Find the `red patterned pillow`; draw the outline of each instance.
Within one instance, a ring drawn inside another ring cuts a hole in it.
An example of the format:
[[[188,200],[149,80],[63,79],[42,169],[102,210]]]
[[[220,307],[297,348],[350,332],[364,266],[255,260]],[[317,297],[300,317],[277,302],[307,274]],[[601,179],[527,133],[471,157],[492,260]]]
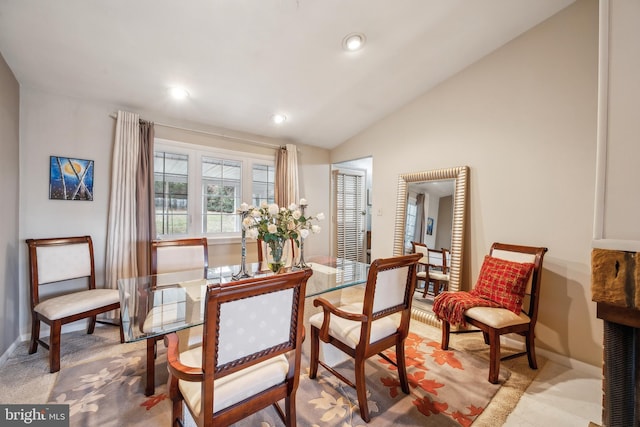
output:
[[[520,263],[492,257],[487,255],[484,260],[478,279],[474,288],[470,293],[476,296],[489,299],[499,304],[503,307],[517,314],[520,314],[527,283],[534,267],[534,263]]]

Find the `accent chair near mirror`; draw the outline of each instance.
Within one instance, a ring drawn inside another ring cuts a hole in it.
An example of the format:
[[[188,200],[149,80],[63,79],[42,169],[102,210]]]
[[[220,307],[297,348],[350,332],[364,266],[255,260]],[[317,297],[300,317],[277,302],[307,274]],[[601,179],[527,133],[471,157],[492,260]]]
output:
[[[452,223],[450,241],[450,253],[448,263],[449,280],[448,291],[459,291],[460,287],[464,242],[467,202],[467,193],[469,174],[469,166],[460,166],[451,168],[403,174],[399,176],[398,182],[393,255],[402,255],[411,251],[411,244],[407,249],[406,228],[408,211],[407,207],[409,199],[409,188],[412,183],[430,183],[450,181],[454,182],[452,216]],[[414,304],[412,311],[412,317],[426,323],[440,328],[440,323],[435,316],[432,311],[421,305]],[[427,282],[424,286],[430,286]]]

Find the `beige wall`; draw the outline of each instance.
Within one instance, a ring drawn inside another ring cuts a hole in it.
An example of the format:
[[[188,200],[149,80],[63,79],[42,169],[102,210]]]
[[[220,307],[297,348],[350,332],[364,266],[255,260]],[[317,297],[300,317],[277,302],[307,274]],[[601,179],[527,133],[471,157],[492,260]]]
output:
[[[2,227],[0,227],[0,302],[0,324],[2,325],[0,335],[0,355],[3,355],[16,339],[18,334],[17,302],[18,294],[18,264],[19,192],[19,104],[19,85],[12,72],[7,65],[4,59],[0,54],[0,121],[0,141],[2,141],[2,154],[0,158],[0,195],[2,202]]]
[[[599,132],[600,156],[598,161],[599,173],[599,191],[597,196],[595,242],[596,247],[633,251],[640,251],[640,198],[635,196],[640,178],[640,168],[637,163],[640,156],[640,145],[637,140],[640,133],[640,121],[637,116],[640,109],[640,51],[637,44],[640,39],[640,2],[633,0],[614,0],[602,3],[610,5],[604,10],[602,19],[606,22],[602,30],[604,47],[601,60],[602,74],[601,88],[606,91],[601,94],[600,103],[602,118],[599,124]]]
[[[383,213],[372,217],[373,257],[390,256],[393,252],[394,206],[398,174],[465,165],[470,167],[470,214],[466,244],[464,287],[469,289],[478,273],[482,259],[493,241],[545,246],[550,249],[545,259],[537,335],[537,346],[599,367],[601,360],[602,327],[590,297],[590,249],[594,209],[598,42],[598,3],[594,0],[581,0],[463,71],[332,151],[332,162],[373,154],[373,211]]]
[[[24,240],[30,238],[90,234],[94,241],[98,287],[104,284],[108,205],[110,186],[111,154],[116,120],[110,117],[119,107],[47,93],[33,88],[23,88],[21,96],[21,135],[20,178],[21,188],[20,265],[20,333],[27,334],[30,326],[27,280],[27,255]],[[94,201],[64,201],[48,199],[48,162],[51,155],[67,156],[95,160]],[[309,200],[311,214],[321,211],[328,212],[329,200],[329,151],[299,144],[300,183],[301,195]],[[206,134],[156,126],[156,137],[223,148],[268,153],[274,150],[214,137]],[[219,244],[211,242],[210,253],[211,265],[236,264],[240,262],[240,245],[236,243]],[[327,224],[325,232],[311,237],[305,245],[305,255],[326,254],[329,246],[329,233]],[[167,122],[164,118],[145,116],[145,111],[136,111],[144,118]],[[171,122],[187,129],[198,128],[193,124]],[[260,137],[235,133],[234,135],[255,139]],[[255,256],[254,245],[250,243],[250,256]],[[265,142],[280,144],[286,142],[269,140]]]

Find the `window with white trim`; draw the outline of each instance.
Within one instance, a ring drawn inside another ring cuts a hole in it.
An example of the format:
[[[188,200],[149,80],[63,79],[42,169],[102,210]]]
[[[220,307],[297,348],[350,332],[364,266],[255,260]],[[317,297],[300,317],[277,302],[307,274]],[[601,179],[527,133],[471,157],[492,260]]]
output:
[[[408,253],[411,251],[412,247],[411,242],[415,240],[415,233],[417,222],[417,202],[415,198],[410,197],[407,204],[406,211],[405,233],[404,240],[405,252]]]
[[[243,201],[258,207],[262,201],[274,203],[275,166],[273,157],[244,153],[170,141],[155,139],[154,171],[154,187],[156,230],[158,237],[169,237],[174,238],[192,236],[221,237],[234,237],[240,233],[240,220],[237,210]]]

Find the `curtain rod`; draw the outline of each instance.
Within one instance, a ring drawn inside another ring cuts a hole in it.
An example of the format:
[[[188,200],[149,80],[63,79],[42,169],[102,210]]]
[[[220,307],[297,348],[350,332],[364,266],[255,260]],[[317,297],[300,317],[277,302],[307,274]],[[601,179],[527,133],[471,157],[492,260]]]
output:
[[[186,128],[168,124],[158,122],[154,122],[154,125],[180,130],[192,132],[206,135],[224,138],[226,139],[268,147],[268,148],[279,149],[285,145],[279,145],[256,140],[233,136],[220,133],[213,132],[189,128]],[[109,116],[114,119],[118,119],[116,114],[110,114]]]

